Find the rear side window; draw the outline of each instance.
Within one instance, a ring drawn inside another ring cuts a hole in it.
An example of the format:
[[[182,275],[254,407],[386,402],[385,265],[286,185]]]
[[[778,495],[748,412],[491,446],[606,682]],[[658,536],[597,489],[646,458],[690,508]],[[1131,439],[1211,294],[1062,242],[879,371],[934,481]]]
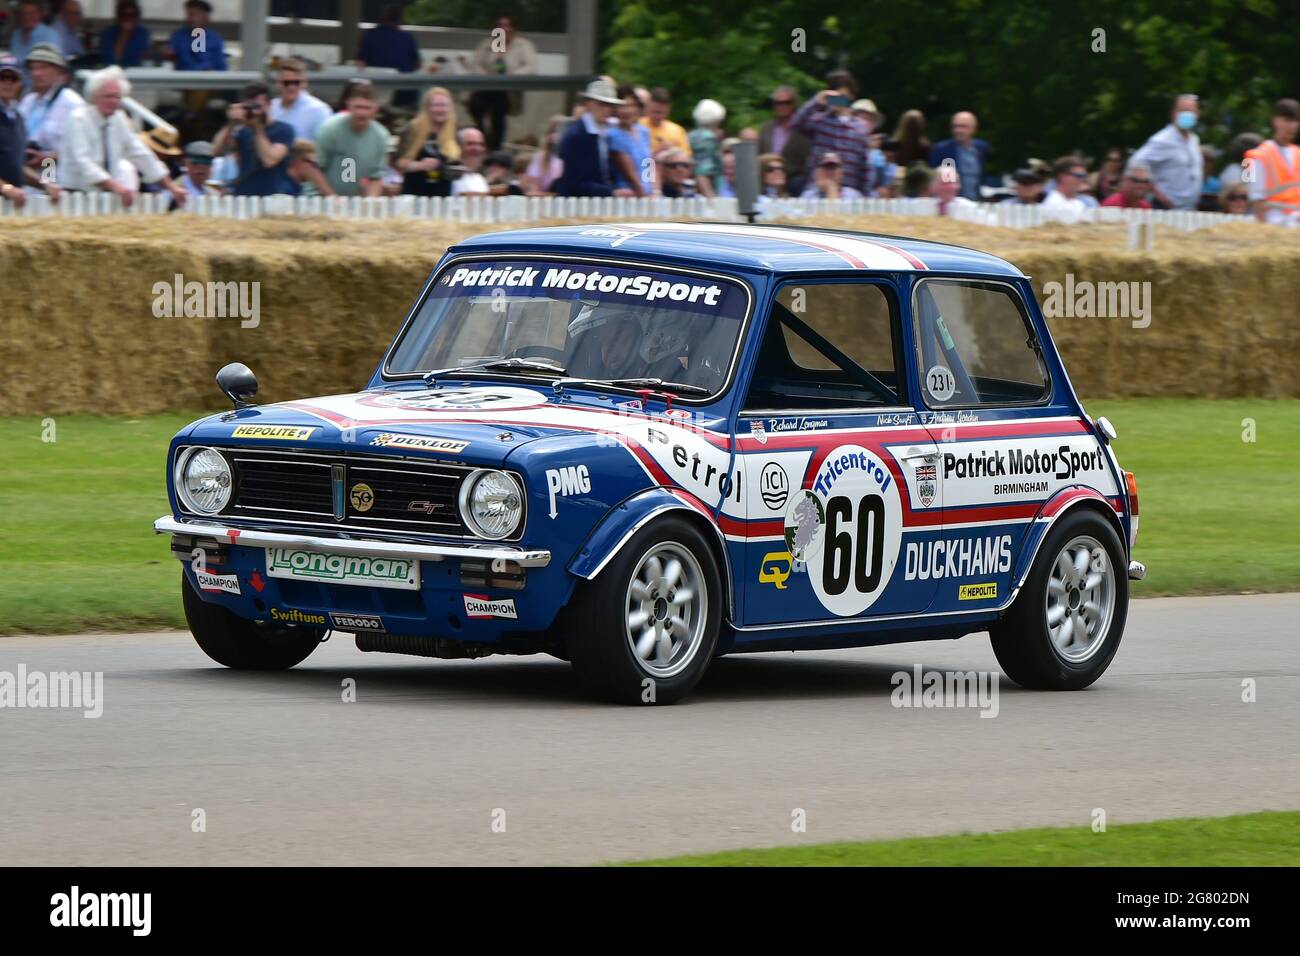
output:
[[[767,410],[787,408],[830,410],[898,405],[894,295],[883,285],[867,282],[845,283],[792,283],[780,287],[766,328],[745,410]]]
[[[932,408],[1041,404],[1050,394],[1050,382],[1040,345],[1017,292],[1007,285],[960,280],[925,280],[915,291],[914,320],[918,355],[918,372],[926,405]]]

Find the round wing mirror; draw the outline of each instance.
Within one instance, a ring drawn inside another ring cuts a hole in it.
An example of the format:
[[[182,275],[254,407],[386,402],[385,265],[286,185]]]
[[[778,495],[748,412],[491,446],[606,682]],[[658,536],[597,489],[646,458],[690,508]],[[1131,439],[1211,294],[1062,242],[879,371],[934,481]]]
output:
[[[255,374],[243,363],[231,363],[221,368],[216,375],[216,382],[224,394],[232,401],[236,408],[248,407],[258,390],[258,383]]]

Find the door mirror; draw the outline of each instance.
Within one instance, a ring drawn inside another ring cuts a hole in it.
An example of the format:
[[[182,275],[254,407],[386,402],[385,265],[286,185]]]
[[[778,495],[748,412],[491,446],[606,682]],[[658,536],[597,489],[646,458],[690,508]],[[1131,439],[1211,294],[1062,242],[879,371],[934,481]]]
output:
[[[258,383],[255,374],[243,363],[231,363],[221,368],[216,375],[216,381],[220,389],[233,403],[236,408],[248,407],[258,390]]]

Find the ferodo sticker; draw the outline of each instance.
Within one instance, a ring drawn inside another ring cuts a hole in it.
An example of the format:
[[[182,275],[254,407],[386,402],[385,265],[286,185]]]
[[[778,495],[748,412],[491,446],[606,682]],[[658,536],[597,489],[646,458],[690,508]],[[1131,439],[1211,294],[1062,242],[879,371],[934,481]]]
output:
[[[887,586],[898,560],[902,534],[901,502],[896,481],[884,461],[861,446],[849,444],[837,447],[827,455],[812,479],[812,487],[794,496],[785,520],[787,548],[795,559],[806,562],[809,581],[819,601],[831,613],[844,617],[860,615],[873,605]]]
[[[301,441],[307,440],[318,428],[314,426],[308,427],[294,426],[245,424],[236,426],[232,433],[232,437],[265,440],[278,440]]]

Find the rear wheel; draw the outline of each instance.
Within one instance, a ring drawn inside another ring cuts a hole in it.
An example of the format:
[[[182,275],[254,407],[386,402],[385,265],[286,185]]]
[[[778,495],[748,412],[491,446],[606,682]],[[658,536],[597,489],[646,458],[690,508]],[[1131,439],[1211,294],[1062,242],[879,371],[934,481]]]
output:
[[[567,651],[578,677],[587,688],[598,696],[621,703],[672,703],[685,697],[701,679],[715,651],[721,619],[722,581],[711,549],[696,527],[678,518],[667,518],[641,529],[595,579],[581,586],[569,611],[566,638]]]
[[[1081,509],[1062,517],[1047,535],[1025,584],[1004,618],[991,631],[993,650],[1004,672],[1018,684],[1033,689],[1074,690],[1089,686],[1105,671],[1117,651],[1126,621],[1128,592],[1125,558],[1119,537],[1108,521],[1094,511]]]
[[[320,643],[324,630],[251,621],[238,617],[222,606],[202,600],[187,576],[182,572],[183,605],[188,625],[199,647],[215,662],[234,669],[274,670],[291,668],[309,656]]]

